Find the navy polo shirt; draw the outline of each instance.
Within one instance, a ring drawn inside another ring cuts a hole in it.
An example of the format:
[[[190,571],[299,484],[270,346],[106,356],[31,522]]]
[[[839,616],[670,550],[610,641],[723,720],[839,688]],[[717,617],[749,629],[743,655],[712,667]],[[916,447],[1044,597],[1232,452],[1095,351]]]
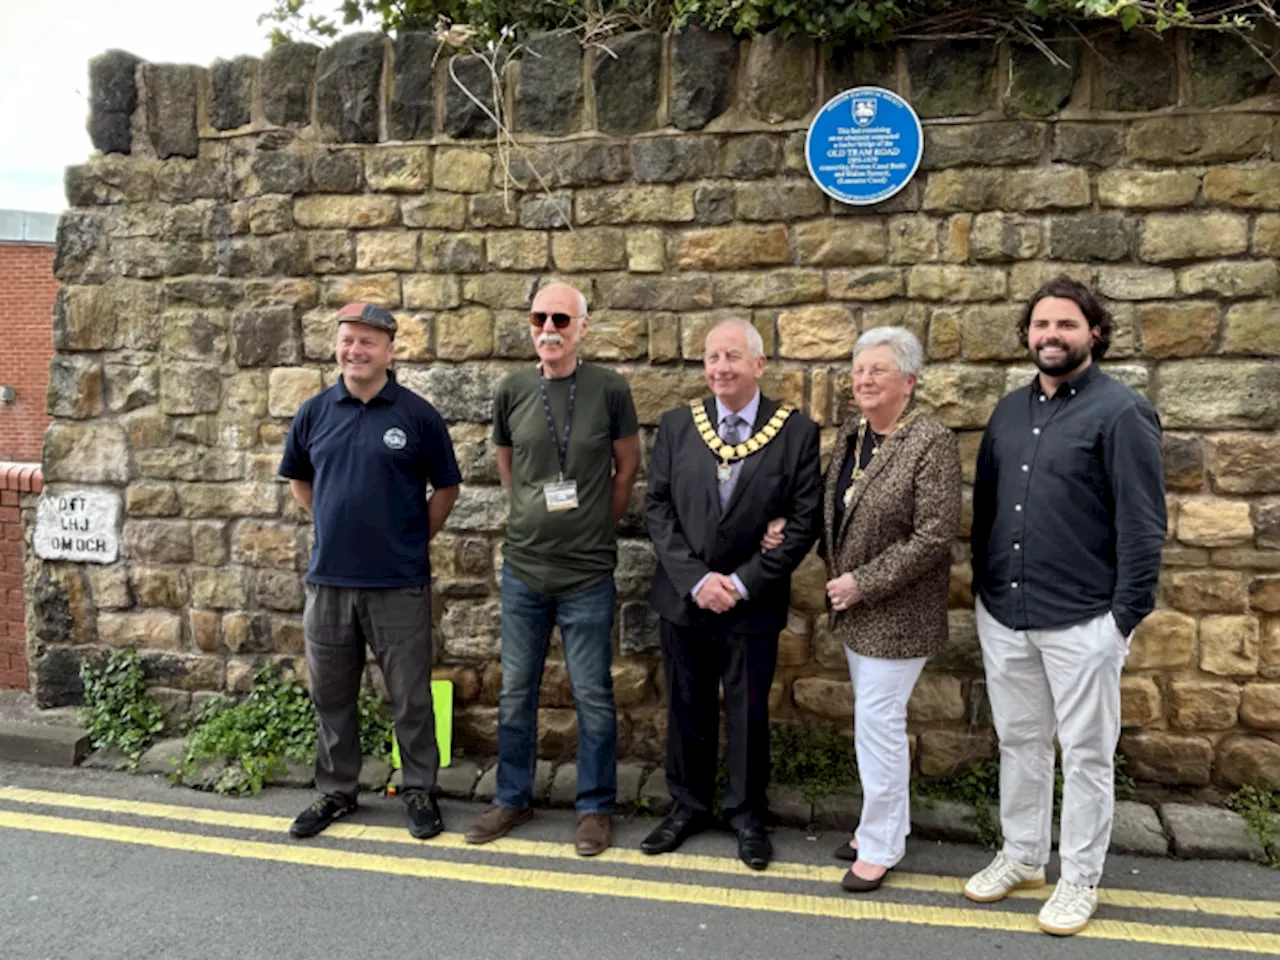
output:
[[[307,578],[309,583],[339,587],[376,588],[419,586],[429,583],[429,523],[425,487],[440,489],[459,485],[461,477],[445,422],[430,403],[398,384],[390,371],[386,386],[366,404],[351,395],[342,381],[304,402],[292,422],[279,471],[282,477],[313,483],[314,546]]]

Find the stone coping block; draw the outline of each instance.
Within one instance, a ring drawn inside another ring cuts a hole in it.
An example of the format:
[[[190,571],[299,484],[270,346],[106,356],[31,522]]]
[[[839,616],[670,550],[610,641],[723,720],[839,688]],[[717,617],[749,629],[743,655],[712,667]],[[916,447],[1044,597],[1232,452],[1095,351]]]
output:
[[[28,721],[0,721],[0,760],[12,761],[58,767],[74,767],[89,754],[89,740],[83,731],[76,727]]]
[[[1188,859],[1260,859],[1265,855],[1260,842],[1247,831],[1242,817],[1233,811],[1196,805],[1166,803],[1159,807],[1160,816],[1172,839],[1173,854]]]

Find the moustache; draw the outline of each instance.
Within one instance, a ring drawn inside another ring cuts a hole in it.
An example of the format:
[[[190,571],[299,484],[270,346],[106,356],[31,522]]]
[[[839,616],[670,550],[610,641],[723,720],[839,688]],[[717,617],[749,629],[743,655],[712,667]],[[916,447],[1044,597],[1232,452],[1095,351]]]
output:
[[[536,340],[537,345],[563,345],[565,341],[562,335],[555,333],[541,333]]]

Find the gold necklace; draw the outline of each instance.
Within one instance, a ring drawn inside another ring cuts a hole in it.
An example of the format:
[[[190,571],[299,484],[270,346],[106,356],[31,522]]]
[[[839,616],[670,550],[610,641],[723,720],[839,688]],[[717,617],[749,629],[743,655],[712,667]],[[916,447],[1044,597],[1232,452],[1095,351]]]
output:
[[[762,449],[777,435],[785,421],[794,411],[790,407],[780,406],[763,428],[746,441],[735,445],[730,445],[721,439],[712,425],[701,400],[694,400],[689,402],[695,426],[704,442],[720,462],[717,467],[717,480],[722,483],[727,482],[732,474],[732,464]]]
[[[870,464],[866,470],[861,466],[864,448],[868,436],[876,437],[869,427],[869,421],[864,417],[860,425],[854,454],[855,458],[850,484],[843,497],[845,509],[849,508],[856,490],[867,474]],[[873,446],[870,454],[874,458],[890,436],[902,427],[910,423],[916,416],[918,411],[913,410],[877,439],[872,440]]]

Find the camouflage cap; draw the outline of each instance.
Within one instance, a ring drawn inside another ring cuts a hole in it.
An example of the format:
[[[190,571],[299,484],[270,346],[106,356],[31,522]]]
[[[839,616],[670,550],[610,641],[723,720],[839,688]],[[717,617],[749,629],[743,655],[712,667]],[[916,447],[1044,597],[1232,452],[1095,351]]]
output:
[[[341,308],[338,314],[338,322],[351,321],[362,323],[372,327],[384,330],[394,337],[397,329],[397,323],[392,313],[374,304],[357,302],[348,304]]]

